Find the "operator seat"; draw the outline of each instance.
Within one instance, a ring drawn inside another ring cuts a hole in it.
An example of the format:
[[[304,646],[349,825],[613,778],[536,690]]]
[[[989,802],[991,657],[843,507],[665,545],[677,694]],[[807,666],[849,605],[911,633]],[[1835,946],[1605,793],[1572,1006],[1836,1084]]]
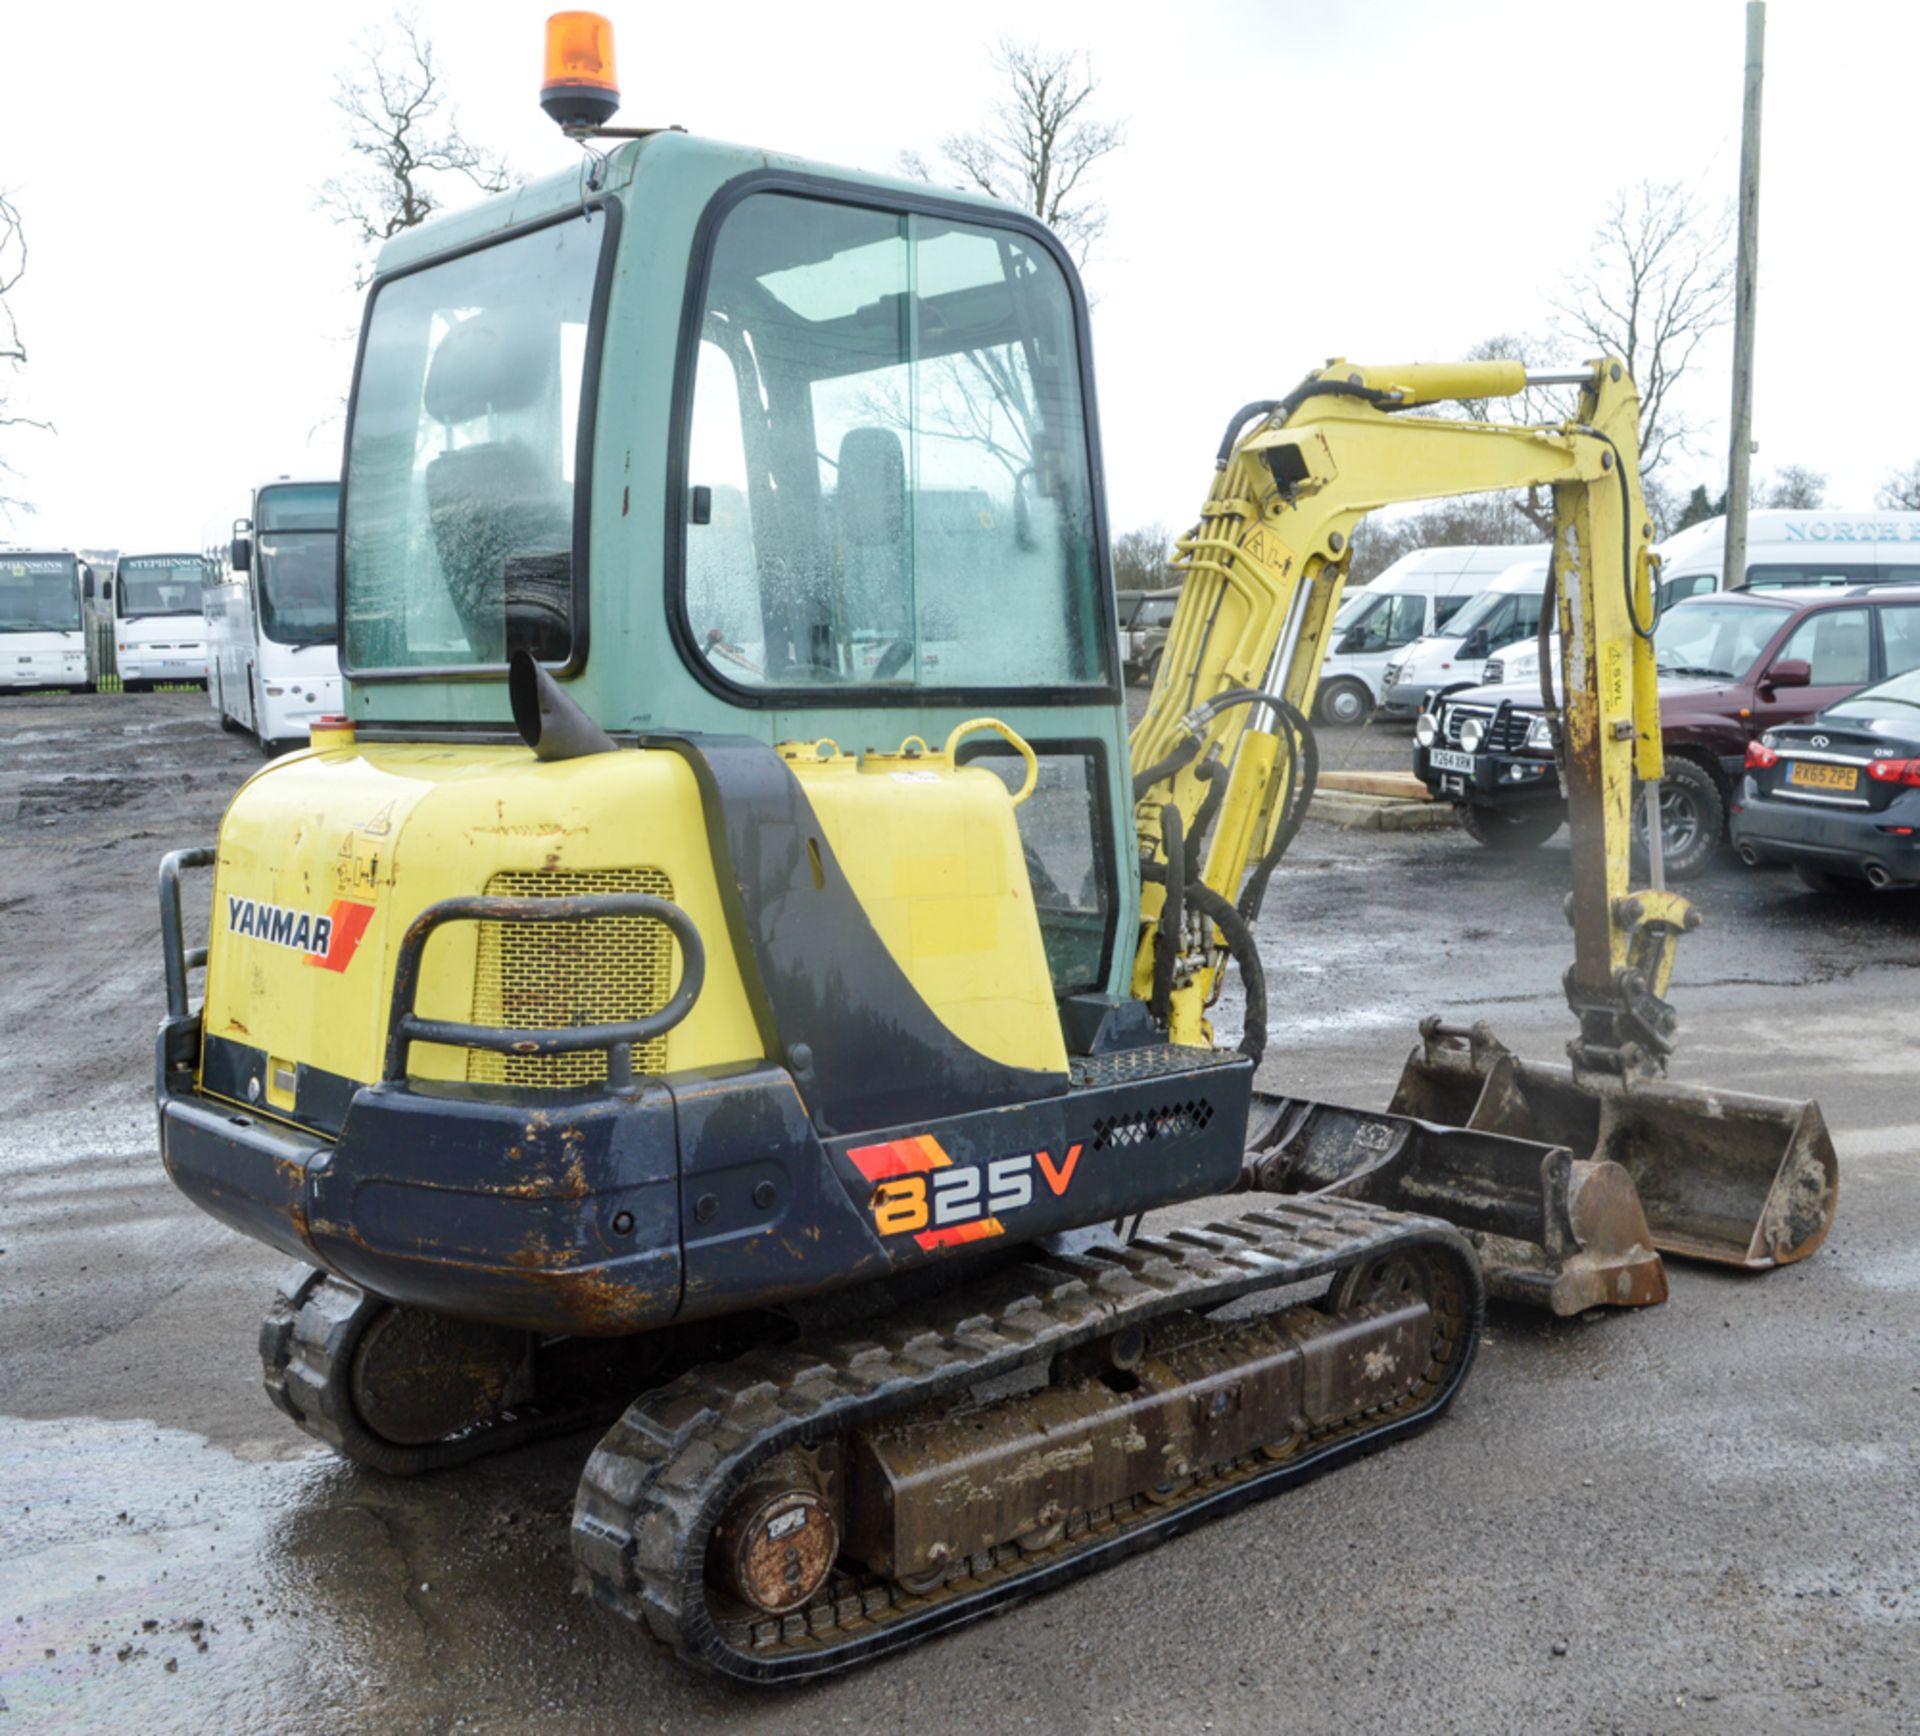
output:
[[[499,663],[521,647],[548,661],[563,659],[568,650],[572,530],[571,495],[555,461],[521,440],[492,438],[442,451],[428,462],[425,473],[428,514],[445,582],[476,663]],[[425,410],[451,434],[466,425],[531,409],[558,395],[558,345],[550,328],[491,310],[470,316],[448,331],[433,355],[424,389]]]

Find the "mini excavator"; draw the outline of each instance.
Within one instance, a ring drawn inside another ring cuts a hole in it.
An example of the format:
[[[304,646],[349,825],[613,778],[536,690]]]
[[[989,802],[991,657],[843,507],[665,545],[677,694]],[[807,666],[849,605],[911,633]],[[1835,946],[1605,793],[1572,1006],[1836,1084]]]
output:
[[[593,1424],[571,1535],[592,1598],[707,1670],[747,1682],[796,1681],[883,1654],[1085,1573],[1424,1426],[1467,1376],[1488,1291],[1562,1312],[1663,1298],[1662,1251],[1764,1267],[1810,1254],[1833,1216],[1836,1166],[1818,1109],[1668,1083],[1674,945],[1695,920],[1677,894],[1630,884],[1630,803],[1661,776],[1634,386],[1610,359],[1569,374],[1580,408],[1555,426],[1500,426],[1419,411],[1522,390],[1518,364],[1329,368],[1232,418],[1199,526],[1180,546],[1185,588],[1147,713],[1128,739],[1084,305],[1072,264],[1044,227],[995,203],[659,131],[617,131],[609,26],[566,13],[552,21],[545,106],[585,148],[578,167],[394,238],[368,296],[346,436],[339,587],[349,711],[244,784],[211,847],[174,852],[161,871],[168,1010],[156,1048],[161,1147],[172,1180],[211,1215],[295,1259],[259,1338],[268,1396],[304,1431],[378,1472],[413,1475]],[[1255,1093],[1271,1010],[1255,923],[1316,780],[1311,700],[1359,518],[1385,503],[1531,484],[1552,488],[1564,706],[1555,726],[1573,826],[1569,1062],[1523,1062],[1481,1029],[1428,1024],[1385,1113]],[[182,877],[212,870],[208,946],[185,945]],[[1246,1010],[1238,1043],[1215,1042],[1210,1009],[1233,974]],[[1217,1217],[1140,1215],[1218,1195]]]

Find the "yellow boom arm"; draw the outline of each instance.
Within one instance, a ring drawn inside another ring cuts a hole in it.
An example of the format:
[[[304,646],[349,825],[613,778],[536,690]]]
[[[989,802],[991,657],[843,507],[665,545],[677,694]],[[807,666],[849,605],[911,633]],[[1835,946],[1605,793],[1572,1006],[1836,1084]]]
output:
[[[1561,425],[1505,425],[1407,414],[1424,403],[1517,395],[1529,382],[1518,362],[1359,368],[1335,361],[1279,403],[1249,406],[1229,431],[1198,526],[1178,544],[1185,582],[1147,711],[1131,736],[1142,855],[1164,865],[1176,832],[1181,860],[1160,872],[1202,882],[1223,900],[1258,903],[1258,861],[1271,850],[1300,787],[1300,754],[1359,519],[1385,505],[1533,486],[1552,488],[1555,514],[1552,568],[1562,642],[1563,766],[1573,843],[1575,960],[1567,993],[1583,1024],[1576,1061],[1603,1072],[1657,1068],[1670,1045],[1673,1017],[1660,998],[1670,977],[1674,936],[1693,922],[1683,899],[1656,886],[1630,892],[1630,811],[1635,779],[1658,780],[1662,767],[1653,653],[1651,539],[1637,466],[1637,392],[1618,361],[1600,360],[1580,375],[1579,411]],[[1145,998],[1159,986],[1174,1041],[1207,1042],[1204,1014],[1223,959],[1213,922],[1197,915],[1177,940],[1159,935],[1165,890],[1158,880],[1145,886],[1134,987]],[[1170,972],[1164,954],[1170,944],[1182,955]]]

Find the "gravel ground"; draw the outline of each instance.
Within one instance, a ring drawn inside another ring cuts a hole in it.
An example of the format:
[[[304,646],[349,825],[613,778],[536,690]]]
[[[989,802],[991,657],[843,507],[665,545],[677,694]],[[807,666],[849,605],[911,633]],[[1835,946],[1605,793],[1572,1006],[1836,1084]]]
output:
[[[1419,1438],[1049,1597],[851,1677],[771,1698],[703,1684],[572,1597],[566,1532],[582,1437],[406,1485],[337,1463],[293,1431],[260,1394],[252,1338],[282,1261],[193,1211],[165,1182],[154,1151],[149,1075],[161,990],[153,867],[164,849],[212,838],[223,803],[259,757],[216,727],[200,695],[0,699],[0,999],[9,1059],[0,1090],[0,1730],[260,1731],[997,1730],[1920,1730],[1920,1121],[1913,1086],[1920,1040],[1920,901],[1822,899],[1726,860],[1690,888],[1707,924],[1686,942],[1675,992],[1686,1022],[1676,1078],[1822,1099],[1843,1160],[1842,1214],[1828,1247],[1804,1266],[1756,1279],[1676,1264],[1666,1308],[1559,1323],[1496,1308],[1480,1364],[1450,1416]],[[1570,1030],[1557,985],[1566,960],[1564,840],[1516,862],[1495,862],[1459,834],[1344,834],[1310,824],[1277,882],[1261,932],[1276,1004],[1265,1086],[1359,1103],[1384,1103],[1420,1012],[1485,1016],[1522,1053],[1556,1055]],[[1405,765],[1403,728],[1327,732],[1330,763]]]

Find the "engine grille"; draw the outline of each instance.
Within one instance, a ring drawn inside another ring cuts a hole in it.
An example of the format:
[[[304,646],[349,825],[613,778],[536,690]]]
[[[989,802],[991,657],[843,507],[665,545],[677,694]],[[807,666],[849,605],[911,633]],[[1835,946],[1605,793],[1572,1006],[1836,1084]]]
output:
[[[1452,703],[1445,706],[1443,718],[1445,745],[1457,748],[1461,746],[1461,728],[1468,717],[1479,717],[1489,730],[1481,746],[1492,751],[1516,751],[1522,746],[1531,718],[1530,714],[1510,709],[1503,716],[1490,707]]]
[[[623,917],[575,923],[479,923],[472,1020],[476,1023],[540,1030],[632,1020],[662,1008],[671,994],[674,945],[666,926],[647,918]],[[495,874],[486,885],[487,894],[526,898],[640,893],[671,899],[672,881],[656,868],[631,868],[578,871],[511,871]],[[536,1088],[576,1087],[604,1081],[607,1057],[599,1050],[552,1056],[515,1056],[470,1049],[466,1076],[472,1081]],[[633,1050],[635,1072],[662,1072],[667,1065],[668,1037],[662,1036]]]

